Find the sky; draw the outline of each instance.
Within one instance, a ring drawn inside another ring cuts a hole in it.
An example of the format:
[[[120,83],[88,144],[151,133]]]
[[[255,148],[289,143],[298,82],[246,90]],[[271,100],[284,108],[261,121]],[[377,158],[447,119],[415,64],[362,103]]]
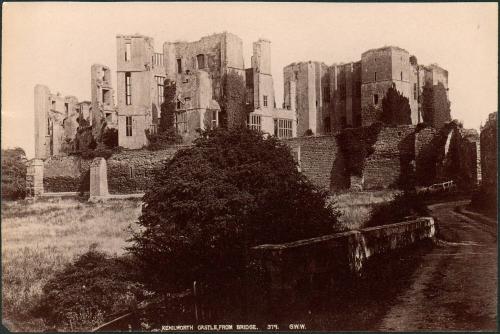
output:
[[[392,4],[372,3],[368,4],[342,3],[149,3],[126,3],[38,2],[21,3],[3,3],[2,58],[2,148],[18,146],[24,148],[29,159],[34,156],[34,85],[46,84],[53,93],[76,96],[81,101],[90,100],[90,68],[93,63],[111,66],[113,84],[116,88],[116,35],[140,33],[154,38],[156,52],[162,50],[163,41],[195,41],[206,35],[226,31],[236,34],[243,40],[245,66],[250,67],[252,43],[260,38],[271,39],[272,70],[277,106],[281,105],[283,97],[283,67],[293,62],[312,60],[322,61],[329,64],[361,60],[361,53],[369,49],[390,45],[402,47],[417,57],[419,64],[436,63],[449,71],[449,94],[453,118],[463,121],[465,127],[476,128],[487,119],[488,114],[498,110],[498,3],[428,3]]]

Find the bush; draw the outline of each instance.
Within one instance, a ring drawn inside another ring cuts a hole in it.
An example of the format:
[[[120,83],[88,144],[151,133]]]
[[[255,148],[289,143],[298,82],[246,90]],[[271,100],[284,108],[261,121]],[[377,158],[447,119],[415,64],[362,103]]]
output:
[[[145,131],[147,139],[149,143],[147,147],[148,149],[153,151],[163,149],[173,145],[182,143],[182,138],[177,132],[175,128],[168,128],[167,130],[157,133],[150,133],[149,129]]]
[[[88,330],[103,323],[107,316],[118,312],[122,312],[134,307],[138,299],[142,298],[142,287],[134,281],[130,259],[126,258],[110,257],[92,247],[89,251],[80,256],[74,262],[67,265],[53,276],[43,287],[43,294],[39,303],[33,310],[35,316],[42,317],[49,326],[74,330]]]
[[[429,214],[423,195],[408,191],[395,195],[392,201],[376,205],[372,210],[371,217],[366,226],[367,227],[386,225],[400,222],[406,219],[412,219],[421,216],[425,216]]]
[[[307,129],[304,133],[304,136],[313,136],[314,134],[312,130],[311,129]]]
[[[175,102],[176,98],[176,83],[167,78],[164,82],[164,101],[161,106],[160,119],[159,131],[164,132],[169,130],[174,127],[175,121],[175,114],[176,106]]]
[[[93,159],[97,157],[102,157],[106,159],[108,159],[112,156],[115,151],[115,150],[103,148],[96,148],[98,149],[90,150],[86,150],[81,152],[80,154],[83,159]]]
[[[481,186],[480,188],[473,192],[471,199],[470,208],[474,210],[484,214],[490,217],[497,219],[497,207],[498,203],[497,198],[497,193],[496,189],[492,189],[487,187]]]
[[[392,87],[387,90],[387,92],[382,101],[382,120],[385,124],[394,125],[399,125],[412,124],[411,115],[411,109],[409,103],[409,99],[401,94],[395,87]]]
[[[233,129],[245,126],[247,120],[248,112],[245,102],[247,93],[244,78],[235,71],[231,71],[223,76],[222,82],[223,88],[223,96],[220,102],[221,112],[221,126]]]
[[[102,141],[104,145],[109,148],[113,148],[118,147],[118,130],[113,128],[106,128],[104,131],[102,138]]]
[[[2,190],[1,188],[2,199],[7,200],[12,200],[23,199],[26,195],[26,156],[24,150],[20,148],[10,149],[2,150]]]
[[[164,296],[189,289],[195,280],[204,291],[212,291],[220,301],[223,297],[244,292],[250,279],[247,269],[251,267],[249,257],[250,248],[264,243],[280,243],[332,233],[339,214],[326,202],[327,194],[318,190],[299,172],[288,147],[274,137],[264,138],[262,133],[243,128],[230,130],[220,128],[202,133],[202,137],[196,140],[194,147],[180,151],[158,171],[149,191],[145,194],[143,210],[138,223],[142,228],[132,237],[133,245],[129,250],[137,257],[141,269],[142,281],[147,288]]]

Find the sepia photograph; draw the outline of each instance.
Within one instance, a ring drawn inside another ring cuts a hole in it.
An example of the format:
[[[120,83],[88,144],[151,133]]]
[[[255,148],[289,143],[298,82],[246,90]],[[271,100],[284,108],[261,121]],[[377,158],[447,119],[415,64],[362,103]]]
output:
[[[272,2],[6,2],[2,3],[1,108],[1,290],[2,332],[365,332],[498,331],[498,217],[497,212],[498,2],[396,3]]]

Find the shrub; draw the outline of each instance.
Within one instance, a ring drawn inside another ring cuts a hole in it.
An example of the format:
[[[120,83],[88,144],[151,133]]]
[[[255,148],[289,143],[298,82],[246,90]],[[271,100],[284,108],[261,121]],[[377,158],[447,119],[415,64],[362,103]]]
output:
[[[312,130],[311,129],[307,129],[304,133],[304,136],[313,136],[314,134]]]
[[[387,91],[382,101],[382,121],[386,124],[395,125],[399,125],[412,124],[411,117],[411,109],[409,103],[409,99],[401,94],[395,87],[390,87]]]
[[[247,270],[251,266],[248,255],[251,247],[267,243],[280,243],[332,233],[339,214],[326,201],[326,193],[318,190],[299,172],[288,147],[273,137],[263,138],[262,133],[243,128],[230,130],[220,128],[202,133],[202,137],[196,140],[194,147],[180,151],[158,171],[149,191],[145,194],[143,210],[138,223],[142,228],[132,236],[133,245],[129,250],[137,257],[142,273],[142,281],[148,288],[166,297],[169,293],[183,291],[192,286],[193,281],[197,281],[204,290],[223,296],[240,293],[243,289],[236,288],[250,279]]]
[[[87,159],[93,159],[97,157],[102,157],[106,159],[109,159],[113,154],[116,150],[109,149],[105,148],[97,148],[93,150],[86,150],[81,152],[80,154],[82,158]]]
[[[2,190],[1,188],[2,199],[11,200],[23,199],[26,195],[26,156],[24,150],[20,148],[10,149],[2,150]]]
[[[247,120],[248,112],[245,104],[246,94],[246,86],[243,77],[233,71],[232,71],[223,76],[223,96],[220,104],[221,108],[221,122],[223,126],[226,126],[231,129],[245,126]]]
[[[42,317],[49,326],[75,330],[88,330],[102,323],[106,317],[114,313],[126,311],[134,306],[138,299],[142,298],[142,289],[134,280],[130,259],[123,257],[109,257],[103,253],[96,250],[94,246],[89,251],[78,257],[74,262],[67,265],[53,276],[43,287],[43,294],[39,303],[33,310],[34,315]]]
[[[164,101],[161,106],[159,131],[164,132],[169,130],[174,127],[174,120],[175,122],[174,116],[176,108],[175,102],[176,94],[176,85],[175,81],[171,81],[169,78],[164,81]]]
[[[157,133],[151,133],[148,128],[145,133],[149,143],[148,144],[147,148],[154,151],[166,148],[173,145],[182,143],[182,137],[177,133],[176,129],[171,127],[164,131]]]
[[[104,131],[102,138],[102,142],[109,148],[113,148],[118,147],[118,130],[113,128],[106,128]]]
[[[414,218],[418,216],[424,216],[429,214],[428,210],[424,200],[424,196],[414,192],[407,191],[395,195],[392,201],[376,205],[372,210],[370,219],[366,225],[368,227],[385,225],[400,222],[408,218]]]

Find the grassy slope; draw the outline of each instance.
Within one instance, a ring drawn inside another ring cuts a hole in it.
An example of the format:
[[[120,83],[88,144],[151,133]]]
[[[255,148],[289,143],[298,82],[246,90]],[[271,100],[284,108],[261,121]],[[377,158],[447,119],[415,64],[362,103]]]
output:
[[[89,249],[90,245],[97,244],[98,248],[110,254],[121,254],[129,234],[127,227],[140,215],[140,201],[113,201],[106,203],[93,205],[71,199],[52,199],[33,203],[24,202],[2,202],[2,300],[3,320],[12,330],[37,331],[45,329],[43,323],[29,315],[29,310],[38,300],[43,286],[50,276],[73,258]]]
[[[383,202],[387,202],[393,199],[393,196],[399,191],[391,190],[379,190],[381,191],[361,192],[348,192],[339,194],[330,198],[336,202],[336,206],[342,214],[340,218],[341,226],[341,230],[350,230],[363,228],[364,224],[369,220],[372,206]]]

